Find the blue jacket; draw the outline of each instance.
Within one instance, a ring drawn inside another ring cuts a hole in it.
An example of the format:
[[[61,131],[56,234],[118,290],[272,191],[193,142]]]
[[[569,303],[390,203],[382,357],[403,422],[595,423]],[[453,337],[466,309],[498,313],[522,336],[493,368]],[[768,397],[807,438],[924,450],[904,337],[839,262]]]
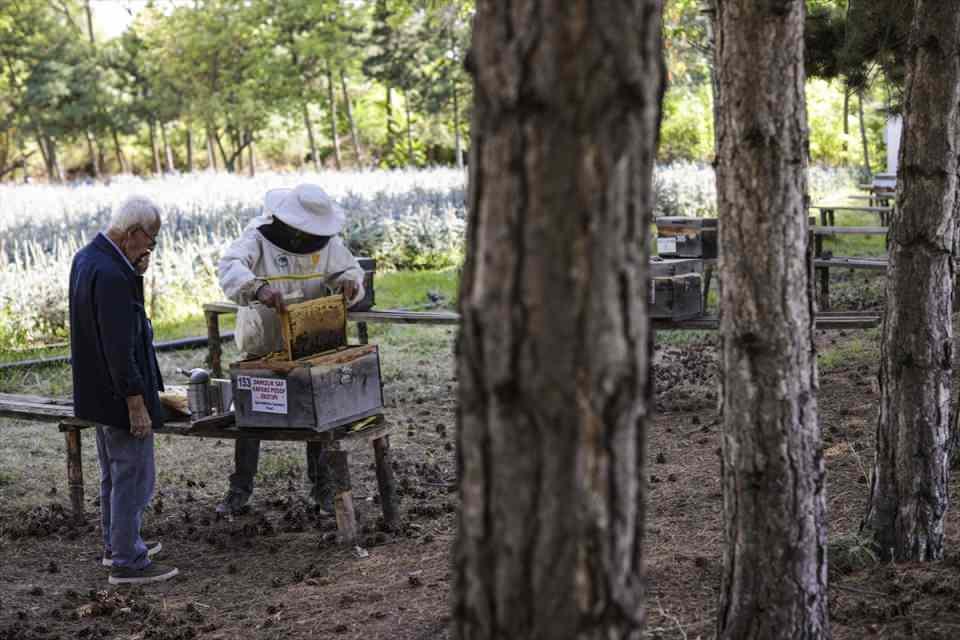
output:
[[[69,287],[70,326],[74,403],[74,412],[77,417],[128,430],[130,426],[126,397],[141,394],[155,426],[162,425],[162,413],[159,396],[163,384],[153,344],[153,331],[144,306],[143,278],[133,270],[107,238],[99,234],[77,253],[72,264]]]

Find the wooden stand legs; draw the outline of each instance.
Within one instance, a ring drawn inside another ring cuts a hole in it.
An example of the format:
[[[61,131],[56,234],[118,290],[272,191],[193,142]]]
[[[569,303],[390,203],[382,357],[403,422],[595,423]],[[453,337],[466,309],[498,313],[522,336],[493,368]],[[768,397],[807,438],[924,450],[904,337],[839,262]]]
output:
[[[66,443],[67,471],[70,498],[74,517],[78,521],[85,520],[84,507],[84,486],[81,451],[81,433],[79,429],[69,429],[64,431]]]
[[[395,529],[398,523],[398,515],[395,497],[395,490],[393,472],[391,465],[389,436],[385,435],[372,441],[375,454],[375,465],[380,497],[384,520],[387,529],[391,530]]]

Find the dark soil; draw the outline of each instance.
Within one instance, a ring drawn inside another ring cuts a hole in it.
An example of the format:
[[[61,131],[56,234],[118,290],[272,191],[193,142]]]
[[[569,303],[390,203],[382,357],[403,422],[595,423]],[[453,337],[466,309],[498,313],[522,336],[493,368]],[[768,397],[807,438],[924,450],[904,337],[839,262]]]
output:
[[[354,493],[366,559],[337,544],[333,520],[318,517],[303,501],[302,467],[263,472],[251,511],[235,518],[218,518],[213,510],[229,468],[195,474],[185,450],[183,467],[160,487],[147,519],[146,537],[164,541],[163,559],[180,567],[182,575],[167,583],[134,589],[108,587],[106,569],[98,565],[100,549],[95,499],[88,495],[88,521],[74,524],[67,513],[65,490],[43,498],[47,504],[10,512],[0,503],[0,640],[93,640],[123,638],[143,640],[344,638],[419,639],[448,638],[451,544],[455,535],[457,500],[453,440],[456,381],[450,376],[412,374],[389,385],[389,416],[396,428],[393,453],[402,520],[398,530],[386,530],[381,521],[371,451],[351,455]],[[866,476],[872,463],[877,401],[875,334],[830,332],[817,336],[821,352],[858,345],[866,354],[846,357],[821,371],[819,405],[827,467],[830,553],[830,612],[836,640],[868,638],[960,638],[960,543],[952,515],[947,527],[948,559],[937,564],[880,563],[857,533],[867,494]],[[706,638],[713,637],[722,563],[722,496],[719,479],[720,426],[716,412],[718,364],[714,335],[682,345],[658,347],[655,377],[658,414],[648,435],[648,533],[644,550],[648,569],[647,638]]]

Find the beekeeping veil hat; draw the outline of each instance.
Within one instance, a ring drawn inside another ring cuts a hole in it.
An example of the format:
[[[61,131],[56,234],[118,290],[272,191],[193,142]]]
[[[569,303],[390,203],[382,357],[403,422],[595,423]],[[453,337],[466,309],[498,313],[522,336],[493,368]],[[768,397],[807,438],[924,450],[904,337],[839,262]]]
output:
[[[266,210],[288,225],[306,233],[319,236],[333,236],[341,231],[345,222],[345,215],[321,187],[311,184],[301,184],[292,189],[284,188],[271,190],[266,193],[264,203]]]

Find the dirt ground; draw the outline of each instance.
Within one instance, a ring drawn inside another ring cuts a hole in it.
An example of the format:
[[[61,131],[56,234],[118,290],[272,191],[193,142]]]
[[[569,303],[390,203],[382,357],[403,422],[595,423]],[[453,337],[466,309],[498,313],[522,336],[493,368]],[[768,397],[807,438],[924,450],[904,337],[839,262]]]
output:
[[[0,422],[0,640],[135,639],[139,640],[359,638],[410,640],[448,638],[451,544],[455,534],[457,501],[454,452],[456,381],[452,373],[451,331],[425,347],[421,342],[396,359],[384,348],[388,416],[396,428],[392,441],[403,524],[398,532],[381,530],[371,452],[359,452],[350,461],[366,559],[358,559],[335,543],[333,522],[317,518],[303,505],[304,445],[265,442],[253,511],[233,519],[215,517],[214,506],[223,493],[232,464],[232,443],[161,436],[157,442],[158,493],[146,520],[146,537],[164,541],[163,560],[178,566],[183,574],[172,582],[141,588],[111,588],[98,562],[100,552],[93,438],[84,437],[88,523],[76,526],[67,518],[62,438],[51,425]],[[830,610],[835,638],[960,638],[960,551],[952,513],[947,526],[948,558],[940,564],[880,564],[856,536],[866,497],[877,403],[876,330],[822,333],[818,336],[821,364],[819,405],[827,464],[830,554]],[[719,426],[716,415],[717,355],[713,335],[686,336],[660,342],[656,375],[658,413],[649,434],[648,534],[644,550],[648,571],[646,637],[688,639],[713,637],[722,563],[722,498],[719,480]]]

